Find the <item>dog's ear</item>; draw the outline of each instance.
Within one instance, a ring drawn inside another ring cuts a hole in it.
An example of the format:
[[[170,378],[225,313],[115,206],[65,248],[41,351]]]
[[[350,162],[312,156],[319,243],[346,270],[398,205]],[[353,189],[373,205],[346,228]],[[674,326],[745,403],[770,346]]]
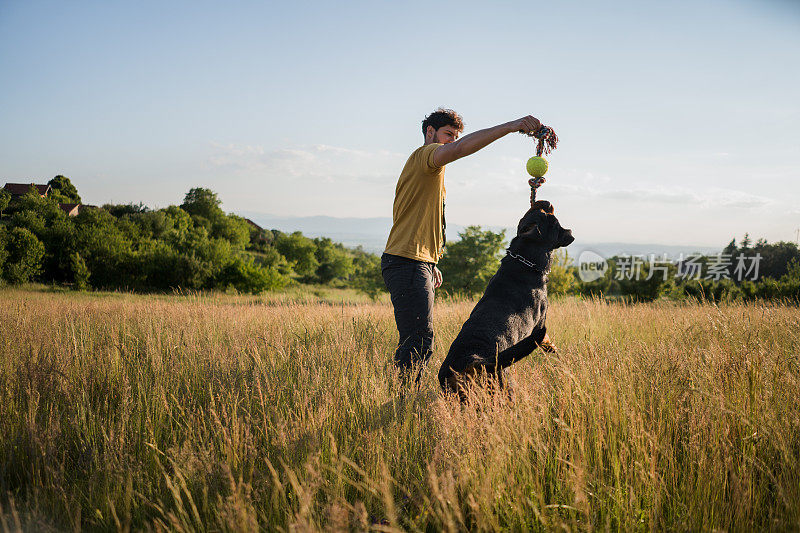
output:
[[[544,242],[548,231],[549,226],[547,218],[547,215],[542,212],[536,211],[534,216],[521,221],[518,230],[518,236],[528,241],[537,243]]]
[[[532,206],[523,216],[520,220],[517,229],[517,235],[521,235],[530,231],[533,226],[540,225],[546,220],[548,215],[545,209],[553,209],[550,203],[546,201],[537,201]],[[543,228],[540,233],[544,231]]]
[[[532,205],[532,209],[541,211],[546,214],[554,214],[554,208],[550,202],[545,200],[538,200]]]
[[[538,224],[535,224],[526,231],[519,233],[519,236],[527,240],[535,242],[540,242],[544,240],[544,237],[540,229]]]

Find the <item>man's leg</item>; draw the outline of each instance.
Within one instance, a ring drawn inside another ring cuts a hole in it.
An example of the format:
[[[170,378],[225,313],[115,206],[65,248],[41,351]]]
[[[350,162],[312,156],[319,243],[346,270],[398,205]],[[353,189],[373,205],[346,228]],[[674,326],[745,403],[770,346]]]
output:
[[[394,358],[395,365],[408,376],[413,366],[425,364],[431,356],[434,336],[432,325],[432,312],[434,296],[433,279],[433,268],[431,264],[385,254],[382,258],[382,272],[386,286],[390,293],[399,335],[399,343]],[[418,372],[416,380],[420,377]]]

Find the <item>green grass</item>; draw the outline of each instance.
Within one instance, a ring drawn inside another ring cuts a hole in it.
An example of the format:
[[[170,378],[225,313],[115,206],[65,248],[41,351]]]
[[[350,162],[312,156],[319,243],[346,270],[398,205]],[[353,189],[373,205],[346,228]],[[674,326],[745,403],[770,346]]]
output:
[[[444,300],[435,307],[436,351],[421,388],[400,400],[400,385],[389,361],[397,338],[389,303],[370,303],[356,294],[300,292],[258,297],[199,293],[149,296],[114,293],[66,293],[35,287],[0,291],[0,529],[176,530],[181,531],[306,530],[729,530],[733,531],[797,529],[800,515],[800,312],[781,305],[621,304],[574,300],[553,303],[547,328],[560,350],[558,355],[535,354],[512,369],[517,394],[512,405],[476,392],[475,405],[467,409],[439,397],[434,374],[473,303]]]

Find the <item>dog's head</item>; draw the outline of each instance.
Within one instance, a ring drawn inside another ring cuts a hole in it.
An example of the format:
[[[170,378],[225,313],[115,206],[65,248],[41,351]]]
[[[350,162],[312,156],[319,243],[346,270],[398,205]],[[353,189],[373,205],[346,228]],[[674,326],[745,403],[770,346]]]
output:
[[[551,202],[541,200],[535,202],[518,223],[517,234],[514,240],[524,247],[528,243],[551,251],[557,248],[567,246],[574,241],[571,230],[562,227],[554,214],[554,209]]]

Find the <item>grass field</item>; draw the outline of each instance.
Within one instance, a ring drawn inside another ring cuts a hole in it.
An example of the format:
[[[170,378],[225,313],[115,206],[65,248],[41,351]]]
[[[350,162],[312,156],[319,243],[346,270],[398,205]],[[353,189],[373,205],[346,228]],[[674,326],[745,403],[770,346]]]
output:
[[[0,291],[0,526],[4,530],[173,530],[177,531],[312,530],[793,530],[800,522],[800,313],[796,307],[776,305],[611,304],[595,301],[566,300],[552,303],[547,328],[560,350],[558,355],[535,354],[512,368],[517,393],[513,404],[479,395],[468,409],[438,397],[435,372],[473,304],[446,300],[435,307],[436,352],[420,389],[400,400],[398,380],[389,361],[397,338],[390,305],[332,293],[261,297],[178,295],[79,294],[5,288]]]

